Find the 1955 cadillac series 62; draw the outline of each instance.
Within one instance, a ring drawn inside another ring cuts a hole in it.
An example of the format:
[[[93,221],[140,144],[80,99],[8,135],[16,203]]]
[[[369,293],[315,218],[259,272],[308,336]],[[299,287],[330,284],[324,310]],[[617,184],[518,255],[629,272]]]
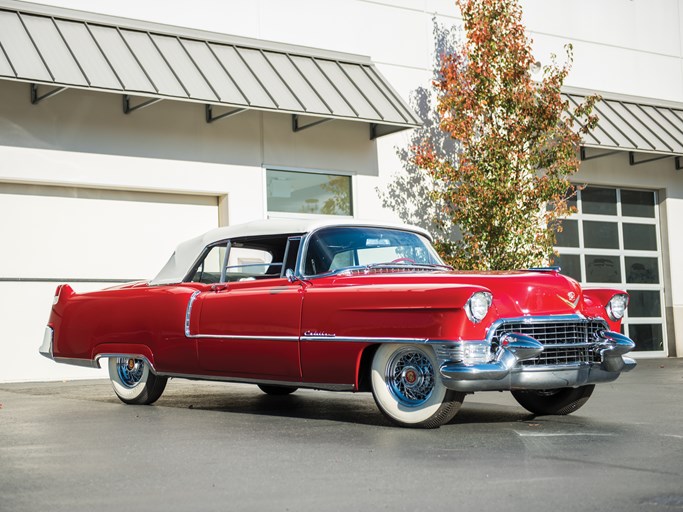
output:
[[[506,272],[458,272],[443,264],[430,243],[430,234],[417,227],[353,221],[286,221],[269,220],[216,229],[180,245],[157,276],[149,282],[138,282],[78,295],[67,283],[57,288],[40,353],[60,363],[99,367],[99,359],[106,358],[114,391],[127,404],[151,404],[161,396],[169,377],[256,383],[267,394],[284,395],[303,387],[340,391],[371,391],[381,412],[394,423],[406,427],[437,427],[452,419],[468,392],[509,390],[522,406],[534,414],[568,414],[585,404],[597,383],[612,381],[637,363],[623,355],[634,348],[634,342],[618,332],[629,298],[622,290],[581,288],[577,282],[560,274],[556,268]]]

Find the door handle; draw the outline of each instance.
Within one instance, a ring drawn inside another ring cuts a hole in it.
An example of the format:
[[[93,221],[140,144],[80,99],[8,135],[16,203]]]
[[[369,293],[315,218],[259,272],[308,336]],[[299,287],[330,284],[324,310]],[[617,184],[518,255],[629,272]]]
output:
[[[212,284],[210,288],[212,290],[210,291],[219,292],[225,290],[229,287],[227,283],[218,283],[216,284]]]

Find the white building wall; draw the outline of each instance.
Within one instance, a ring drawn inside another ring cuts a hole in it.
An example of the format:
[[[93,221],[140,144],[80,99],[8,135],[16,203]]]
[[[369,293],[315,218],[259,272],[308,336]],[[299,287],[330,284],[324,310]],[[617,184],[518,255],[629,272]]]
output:
[[[0,181],[206,195],[228,197],[226,214],[231,224],[265,216],[263,167],[268,165],[305,169],[340,171],[354,173],[356,216],[393,219],[397,215],[383,208],[375,189],[384,187],[402,167],[395,148],[407,146],[410,134],[403,132],[369,141],[366,124],[335,121],[292,134],[289,116],[249,112],[208,125],[204,121],[203,105],[166,101],[124,116],[119,95],[68,90],[35,106],[28,102],[28,85],[0,82]],[[429,86],[432,72],[433,19],[444,25],[460,23],[458,11],[451,0],[256,0],[196,0],[190,3],[173,0],[98,0],[41,0],[40,3],[213,31],[370,56],[405,100],[416,88]],[[524,20],[534,41],[535,55],[545,65],[553,51],[563,58],[563,44],[572,43],[576,60],[566,85],[683,103],[683,14],[680,0],[523,0]],[[579,179],[596,184],[657,188],[665,199],[661,207],[668,220],[683,216],[683,185],[670,160],[631,168],[623,157],[599,159],[585,164]],[[676,326],[679,355],[683,354],[683,276],[674,262],[683,260],[683,241],[674,222],[668,222],[667,306]],[[4,341],[0,346],[0,361],[13,360],[15,355]],[[35,322],[19,316],[21,323]]]

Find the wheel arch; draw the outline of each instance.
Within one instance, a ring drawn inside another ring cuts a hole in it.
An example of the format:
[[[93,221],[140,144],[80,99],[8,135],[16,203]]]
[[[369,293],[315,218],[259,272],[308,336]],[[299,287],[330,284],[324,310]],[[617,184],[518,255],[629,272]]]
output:
[[[98,367],[100,367],[99,360],[103,358],[122,357],[129,357],[144,360],[149,366],[151,371],[155,374],[157,373],[155,366],[154,356],[152,351],[147,345],[139,344],[117,344],[102,344],[94,347],[92,357]]]

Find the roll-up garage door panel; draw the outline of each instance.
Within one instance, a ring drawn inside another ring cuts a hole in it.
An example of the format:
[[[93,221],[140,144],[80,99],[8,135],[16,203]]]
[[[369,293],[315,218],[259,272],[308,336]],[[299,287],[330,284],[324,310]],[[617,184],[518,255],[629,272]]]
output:
[[[0,251],[0,275],[5,278],[103,279],[145,279],[153,277],[163,265],[179,242],[198,235],[218,225],[217,197],[52,187],[15,185],[0,185],[0,240],[4,241],[5,250]]]

